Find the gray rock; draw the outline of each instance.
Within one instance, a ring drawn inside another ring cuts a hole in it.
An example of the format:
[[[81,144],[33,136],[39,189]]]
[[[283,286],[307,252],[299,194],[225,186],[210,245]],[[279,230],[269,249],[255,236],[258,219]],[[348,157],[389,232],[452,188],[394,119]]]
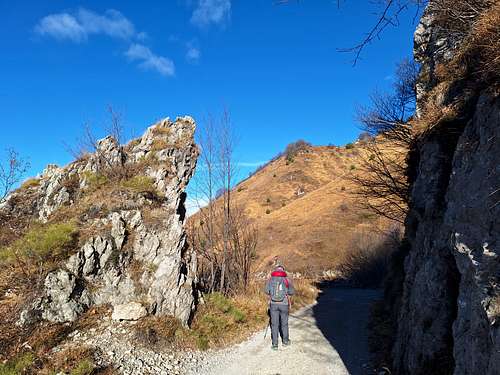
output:
[[[132,302],[125,304],[115,305],[113,310],[112,317],[113,320],[139,320],[147,315],[147,310],[140,303],[136,302]]]
[[[49,166],[42,175],[34,215],[45,221],[63,205],[73,204],[88,185],[88,172],[99,173],[109,166],[122,167],[142,161],[144,157],[152,157],[157,163],[147,165],[141,173],[152,178],[160,197],[155,203],[156,223],[145,223],[143,212],[151,209],[152,200],[139,194],[130,206],[130,196],[123,195],[123,206],[104,217],[99,217],[100,211],[79,219],[90,221],[100,234],[90,238],[65,262],[65,267],[52,272],[46,277],[40,310],[42,319],[56,322],[73,321],[91,305],[109,303],[114,307],[142,300],[145,310],[158,315],[174,315],[186,325],[194,308],[194,286],[196,282],[196,258],[187,252],[183,209],[185,197],[184,191],[195,169],[198,151],[194,141],[195,124],[191,117],[183,117],[173,121],[166,119],[150,127],[142,137],[129,146],[121,147],[111,136],[99,141],[96,152],[88,157],[70,164],[65,167]],[[66,182],[69,178],[78,179],[71,190]],[[28,321],[33,314],[27,311],[23,316],[23,321]],[[159,141],[167,147],[159,151],[156,146]]]
[[[393,349],[393,372],[400,374],[498,374],[500,366],[500,328],[498,324],[500,296],[500,209],[498,189],[500,182],[500,97],[486,90],[472,94],[456,88],[453,92],[443,94],[439,104],[453,102],[456,98],[469,103],[461,117],[454,122],[438,124],[415,142],[411,170],[415,172],[412,180],[410,204],[405,233],[410,248],[404,262],[404,282],[397,310],[397,332]],[[431,88],[438,83],[434,73],[435,66],[451,59],[461,39],[436,24],[433,12],[434,1],[430,1],[415,34],[415,55],[423,65],[419,84],[418,107],[422,112],[425,98]]]

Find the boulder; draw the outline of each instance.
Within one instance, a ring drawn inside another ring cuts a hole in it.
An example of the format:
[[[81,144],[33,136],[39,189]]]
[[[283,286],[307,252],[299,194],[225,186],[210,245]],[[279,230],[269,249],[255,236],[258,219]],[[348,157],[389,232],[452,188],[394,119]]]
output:
[[[115,305],[112,314],[112,320],[131,320],[133,321],[141,319],[147,315],[147,311],[145,307],[141,304],[137,302],[128,302],[130,303]]]

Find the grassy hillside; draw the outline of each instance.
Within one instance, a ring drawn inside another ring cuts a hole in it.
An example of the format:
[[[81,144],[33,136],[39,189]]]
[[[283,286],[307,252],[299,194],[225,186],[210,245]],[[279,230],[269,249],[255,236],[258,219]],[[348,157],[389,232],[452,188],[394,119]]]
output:
[[[266,270],[276,257],[282,259],[290,270],[307,273],[311,272],[315,273],[334,268],[341,263],[345,255],[362,241],[367,241],[389,223],[362,209],[357,205],[350,176],[358,172],[361,157],[366,151],[361,141],[346,147],[324,146],[310,146],[304,148],[291,157],[285,154],[265,166],[234,189],[233,198],[243,207],[259,229],[259,240],[257,250],[256,270]]]

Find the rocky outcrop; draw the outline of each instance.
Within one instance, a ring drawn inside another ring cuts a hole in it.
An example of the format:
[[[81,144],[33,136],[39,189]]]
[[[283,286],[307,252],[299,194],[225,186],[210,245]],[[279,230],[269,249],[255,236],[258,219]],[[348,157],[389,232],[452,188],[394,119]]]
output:
[[[32,202],[28,205],[31,215],[43,222],[54,220],[60,215],[67,220],[78,221],[81,245],[59,268],[48,273],[45,279],[43,293],[21,317],[20,324],[40,318],[55,322],[73,321],[91,305],[108,304],[116,307],[114,315],[121,319],[137,319],[146,314],[173,315],[187,325],[195,303],[193,287],[196,281],[196,259],[187,251],[184,226],[185,214],[185,188],[194,171],[198,150],[194,142],[195,122],[188,116],[175,121],[163,120],[149,128],[142,137],[122,147],[110,136],[98,142],[95,152],[65,167],[49,166],[41,176]],[[16,213],[21,192],[15,192],[1,209]],[[27,210],[24,203],[23,212]]]
[[[458,115],[435,123],[418,136],[411,151],[410,166],[411,196],[409,213],[406,222],[406,238],[410,248],[404,262],[404,280],[398,313],[397,332],[393,349],[393,371],[398,374],[497,374],[500,370],[500,262],[500,193],[500,96],[492,87],[475,87],[467,82],[466,75],[463,82],[452,82],[437,100],[440,106],[459,98],[462,104]],[[415,33],[415,56],[422,62],[418,98],[418,116],[426,116],[426,101],[430,91],[440,83],[435,72],[437,66],[451,60],[461,40],[447,35],[434,18],[432,0]]]

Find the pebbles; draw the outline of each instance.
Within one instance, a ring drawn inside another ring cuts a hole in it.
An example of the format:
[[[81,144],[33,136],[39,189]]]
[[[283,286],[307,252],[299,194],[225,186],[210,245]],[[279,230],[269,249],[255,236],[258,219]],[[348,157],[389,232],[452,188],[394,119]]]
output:
[[[165,349],[164,351],[148,349],[135,344],[134,335],[131,322],[122,322],[104,321],[98,329],[93,329],[86,332],[75,331],[69,335],[73,341],[65,345],[83,345],[96,348],[98,355],[95,359],[99,366],[113,366],[120,374],[127,375],[152,374],[181,375],[189,373],[196,374],[202,374],[201,370],[208,361],[208,353],[193,351],[180,351],[172,349]]]

